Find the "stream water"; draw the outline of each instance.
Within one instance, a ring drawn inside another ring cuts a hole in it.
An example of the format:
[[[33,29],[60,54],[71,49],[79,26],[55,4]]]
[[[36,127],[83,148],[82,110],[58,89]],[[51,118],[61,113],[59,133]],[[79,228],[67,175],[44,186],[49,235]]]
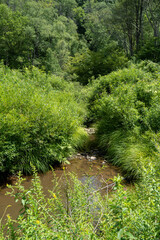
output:
[[[112,183],[112,179],[119,174],[120,174],[120,170],[116,167],[105,161],[103,157],[100,157],[100,154],[98,150],[94,149],[84,153],[79,153],[69,159],[70,164],[66,164],[62,166],[56,167],[54,169],[54,173],[51,170],[44,174],[39,174],[39,175],[45,196],[49,196],[48,190],[52,190],[54,188],[53,183],[53,179],[54,175],[58,178],[58,183],[60,184],[62,195],[65,199],[65,194],[62,192],[65,192],[66,184],[64,169],[65,167],[65,173],[74,173],[82,183],[85,183],[89,178],[91,187],[96,190],[100,190],[102,194],[105,194],[106,192],[111,190]],[[0,187],[0,220],[2,219],[3,224],[8,213],[14,219],[16,219],[18,215],[20,210],[22,207],[20,203],[15,203],[14,198],[6,194],[9,190],[5,184]],[[27,190],[31,184],[32,176],[25,176],[25,180],[23,184]],[[14,185],[17,180],[17,176],[12,176],[9,180],[10,185]],[[90,137],[91,141],[94,141],[94,132],[91,132]],[[110,188],[106,187],[108,183]],[[9,206],[11,207],[6,207]]]
[[[66,173],[75,173],[80,181],[84,184],[90,177],[90,183],[92,188],[97,189],[102,189],[101,191],[104,195],[107,190],[105,187],[107,182],[108,184],[112,183],[112,180],[108,180],[120,173],[118,168],[104,161],[104,159],[100,157],[81,154],[78,154],[70,159],[70,164],[67,164],[60,167],[56,167],[54,171],[56,176],[59,180],[60,185],[61,184],[62,191],[65,190],[65,185],[64,166]],[[0,220],[3,216],[3,221],[8,213],[15,220],[18,215],[19,211],[21,208],[21,203],[15,203],[14,199],[5,193],[10,190],[4,185],[0,188]],[[52,190],[54,186],[52,182],[53,176],[52,171],[49,171],[45,174],[39,174],[40,179],[42,184],[45,195],[48,195],[48,190]],[[28,189],[31,183],[32,176],[25,176],[24,187]],[[16,176],[10,177],[10,182],[13,186],[17,180]],[[11,205],[11,207],[7,208],[8,205]],[[6,207],[7,209],[5,213]]]

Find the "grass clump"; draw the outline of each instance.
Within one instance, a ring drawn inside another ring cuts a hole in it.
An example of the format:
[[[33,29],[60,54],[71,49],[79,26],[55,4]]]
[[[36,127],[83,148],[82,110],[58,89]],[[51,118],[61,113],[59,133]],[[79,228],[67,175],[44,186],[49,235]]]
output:
[[[160,142],[155,143],[156,137],[152,135],[159,133],[159,108],[160,102],[159,98],[160,92],[160,80],[158,72],[158,66],[150,63],[141,63],[138,65],[132,65],[127,69],[120,70],[98,79],[93,84],[92,93],[89,98],[89,115],[97,124],[97,135],[100,147],[106,152],[106,154],[111,161],[121,167],[125,175],[129,179],[139,179],[144,165],[148,165],[148,161],[154,161],[158,149],[154,146]],[[152,71],[147,72],[151,67]]]
[[[79,130],[84,120],[85,114],[84,102],[82,105],[82,99],[78,93],[70,92],[69,87],[70,85],[72,90],[74,90],[74,85],[68,83],[53,76],[48,76],[44,73],[36,69],[31,71],[27,70],[23,73],[13,70],[12,71],[2,66],[0,69],[0,131],[0,172],[9,173],[14,173],[19,170],[20,170],[26,173],[31,173],[30,162],[36,166],[38,170],[44,172],[56,161],[63,162],[74,150],[77,145],[82,143],[84,139],[83,135],[86,136],[84,132]]]
[[[133,181],[138,180],[142,180],[144,167],[149,167],[149,165],[150,161],[154,161],[154,158],[156,158],[156,152],[157,152],[156,148],[152,142],[151,141],[151,136],[147,135],[142,135],[140,136],[138,132],[126,132],[121,130],[117,130],[109,134],[103,134],[99,136],[99,145],[104,149],[106,149],[106,158],[114,164],[120,167],[126,180]]]

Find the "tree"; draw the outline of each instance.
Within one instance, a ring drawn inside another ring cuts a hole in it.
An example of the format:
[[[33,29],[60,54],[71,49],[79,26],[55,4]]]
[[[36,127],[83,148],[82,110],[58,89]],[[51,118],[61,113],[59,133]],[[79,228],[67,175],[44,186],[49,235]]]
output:
[[[77,6],[77,2],[74,0],[55,0],[55,7],[57,8],[58,12],[59,15],[63,15],[67,17],[68,18],[73,18],[74,16],[74,10]]]
[[[154,33],[154,37],[157,38],[159,37],[159,33],[160,21],[160,4],[159,0],[155,0],[149,1],[150,0],[145,0],[147,5],[146,12],[147,17],[150,24],[152,28]],[[156,44],[156,41],[155,42]]]
[[[134,6],[135,8],[133,0],[117,0],[115,5],[113,6],[112,11],[112,18],[114,25],[115,23],[116,31],[118,30],[119,36],[123,42],[123,45],[126,50],[127,53],[131,56],[133,55],[134,47],[134,41],[135,29],[134,22],[135,24]]]
[[[27,58],[28,39],[27,38],[25,30],[28,23],[28,18],[24,17],[18,12],[17,11],[13,12],[12,11],[7,5],[1,4],[0,5],[0,20],[1,18],[0,25],[0,30],[1,28],[0,35],[0,58],[4,60],[4,63],[11,66],[12,67],[19,67],[26,62]]]
[[[92,5],[92,12],[86,13],[84,26],[85,26],[86,31],[85,32],[85,36],[88,42],[89,46],[90,49],[94,51],[98,51],[104,48],[105,48],[106,44],[108,44],[108,39],[110,39],[111,35],[110,29],[108,24],[108,20],[111,14],[110,10],[104,2],[99,2],[101,3],[94,3],[94,5]]]
[[[143,18],[144,6],[144,0],[136,0],[135,3],[136,19],[136,50],[137,52],[140,46],[140,40],[142,35],[143,25],[142,27],[143,22]]]
[[[115,23],[115,31],[119,33],[118,35],[123,43],[123,45],[127,53],[132,57],[135,52],[135,51],[139,49],[140,44],[140,40],[142,36],[143,20],[142,22],[144,10],[144,0],[118,0],[113,4],[112,11],[112,20],[114,25]]]
[[[46,70],[47,71],[56,72],[62,71],[67,61],[68,57],[78,51],[82,44],[78,37],[76,25],[72,19],[63,15],[58,15],[58,11],[54,6],[55,1],[33,1],[29,0],[16,2],[18,0],[11,0],[6,4],[0,4],[0,15],[1,19],[0,26],[2,30],[0,34],[1,57],[7,65],[14,67],[22,67],[26,65],[29,66],[33,65]],[[63,6],[68,3],[77,3],[73,0],[68,0]],[[16,10],[16,9],[20,9],[21,13]],[[15,7],[13,10],[13,4]]]

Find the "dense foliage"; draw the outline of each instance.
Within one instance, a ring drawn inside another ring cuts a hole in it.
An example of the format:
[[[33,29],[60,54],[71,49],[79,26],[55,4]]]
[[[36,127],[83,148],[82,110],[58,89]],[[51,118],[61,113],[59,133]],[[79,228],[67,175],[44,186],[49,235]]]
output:
[[[98,130],[97,133],[99,140],[99,145],[103,148],[110,160],[122,167],[123,170],[127,178],[139,178],[143,171],[143,167],[147,165],[149,161],[153,160],[156,156],[157,152],[157,145],[159,142],[159,114],[160,96],[159,98],[160,90],[159,65],[149,62],[143,62],[137,65],[130,64],[131,66],[122,70],[117,71],[96,80],[91,88],[91,91],[89,99],[89,118],[92,118],[92,121],[96,121]]]
[[[2,227],[0,219],[0,239],[105,239],[110,240],[119,239],[160,240],[159,215],[160,184],[159,180],[160,158],[160,37],[160,7],[159,0],[13,0],[0,0],[0,147],[0,178],[12,174],[16,174],[19,170],[27,174],[32,172],[32,165],[39,171],[45,172],[56,162],[64,162],[78,148],[82,148],[87,140],[87,135],[84,130],[84,124],[88,125],[93,124],[96,130],[96,140],[105,158],[121,168],[124,177],[129,180],[136,180],[137,184],[130,192],[123,189],[120,178],[115,178],[115,190],[110,196],[106,195],[105,199],[88,185],[84,186],[73,176],[65,182],[73,184],[68,186],[66,194],[68,205],[64,206],[60,193],[57,188],[51,194],[51,198],[47,200],[43,194],[39,180],[34,170],[33,187],[29,190],[23,188],[21,176],[12,195],[22,202],[23,212],[15,222],[8,216],[7,224]]]
[[[63,162],[73,151],[74,147],[76,147],[86,135],[83,130],[80,130],[81,125],[85,116],[84,103],[82,109],[82,101],[80,94],[76,93],[76,88],[72,83],[68,83],[55,76],[50,76],[36,69],[29,71],[26,69],[23,73],[13,70],[1,66],[0,71],[0,127],[0,172],[13,173],[19,170],[29,174],[31,171],[30,162],[36,166],[39,171],[46,171],[49,167],[49,165],[53,165],[54,161],[58,161]]]
[[[19,68],[35,66],[44,70],[57,74],[62,74],[67,73],[67,77],[78,80],[84,84],[88,83],[88,78],[104,75],[125,65],[127,58],[144,59],[149,59],[153,61],[159,62],[159,50],[160,38],[159,33],[160,17],[160,9],[158,0],[151,1],[147,0],[118,0],[114,1],[96,0],[84,0],[86,1],[66,0],[62,1],[56,0],[24,0],[0,0],[0,16],[1,20],[0,25],[0,58],[7,65],[13,68]],[[71,76],[74,72],[75,76]]]

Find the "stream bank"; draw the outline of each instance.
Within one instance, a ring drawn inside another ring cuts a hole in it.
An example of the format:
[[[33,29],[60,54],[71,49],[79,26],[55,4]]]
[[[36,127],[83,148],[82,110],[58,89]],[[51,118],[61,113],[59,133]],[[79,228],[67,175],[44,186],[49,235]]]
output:
[[[112,179],[120,173],[120,169],[105,161],[104,157],[101,154],[99,150],[95,148],[94,142],[95,138],[94,134],[94,130],[89,129],[87,131],[89,135],[90,140],[89,144],[91,148],[85,151],[79,152],[68,159],[70,164],[65,164],[58,166],[54,168],[54,175],[60,180],[58,180],[61,187],[61,192],[65,191],[66,186],[65,175],[70,173],[74,173],[83,184],[90,179],[90,187],[96,190],[101,191],[102,194],[105,194],[112,189],[113,185]],[[6,195],[8,189],[4,184],[0,191],[0,220],[3,215],[3,221],[8,213],[15,220],[21,208],[21,204],[19,202],[17,203],[14,202],[14,198]],[[48,190],[52,190],[54,186],[52,181],[53,177],[53,171],[49,171],[44,174],[39,174],[39,175],[45,196],[49,196]],[[25,176],[25,180],[23,184],[27,190],[31,184],[32,176]],[[16,176],[12,176],[9,180],[10,184],[15,185],[17,178]],[[7,208],[10,204],[12,207]],[[7,209],[5,213],[3,212]],[[63,198],[63,193],[62,196]],[[65,174],[64,173],[65,170]]]

